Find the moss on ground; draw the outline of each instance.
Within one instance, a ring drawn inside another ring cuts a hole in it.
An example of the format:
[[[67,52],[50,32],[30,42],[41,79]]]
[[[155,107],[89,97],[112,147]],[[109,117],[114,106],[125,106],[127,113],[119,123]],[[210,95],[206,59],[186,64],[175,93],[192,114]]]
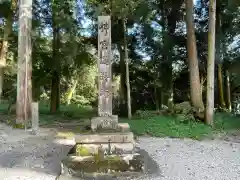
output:
[[[76,156],[91,156],[92,155],[89,151],[89,149],[85,147],[80,144],[77,144],[76,147]]]

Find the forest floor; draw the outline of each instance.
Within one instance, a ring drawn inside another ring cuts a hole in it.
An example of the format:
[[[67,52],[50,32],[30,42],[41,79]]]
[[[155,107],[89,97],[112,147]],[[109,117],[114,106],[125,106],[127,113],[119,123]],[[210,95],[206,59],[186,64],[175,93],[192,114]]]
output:
[[[159,168],[155,170],[155,174],[143,176],[132,180],[216,180],[240,180],[240,136],[236,133],[235,136],[222,136],[213,140],[207,139],[201,141],[185,138],[184,139],[164,137],[165,138],[147,137],[140,137],[138,139],[141,149],[145,150],[155,162],[155,165],[150,168],[154,169]],[[67,154],[74,143],[71,139],[71,135],[66,137],[70,140],[65,142],[56,141],[55,135],[60,134],[59,130],[52,128],[41,128],[39,135],[32,135],[28,132],[18,129],[13,129],[7,125],[0,123],[0,179],[5,180],[55,180],[60,172],[60,162]]]
[[[120,119],[120,121],[129,123],[133,132],[140,136],[138,140],[141,148],[148,152],[159,168],[159,172],[151,176],[147,175],[136,180],[216,180],[236,180],[240,179],[240,122],[239,118],[228,114],[217,114],[215,120],[215,128],[211,128],[201,123],[191,122],[180,122],[173,118],[163,116],[144,118],[135,118],[131,121],[124,119]],[[18,129],[14,129],[5,124],[15,118],[14,115],[5,115],[4,108],[0,107],[0,120],[6,123],[0,123],[0,179],[7,180],[51,180],[55,179],[60,172],[60,161],[67,153],[73,144],[64,145],[56,142],[55,135],[64,135],[71,140],[73,133],[80,133],[84,131],[84,127],[90,123],[89,119],[94,113],[92,109],[74,108],[67,107],[57,114],[52,115],[42,108],[40,110],[40,124],[41,126],[39,135],[32,135],[28,132]]]

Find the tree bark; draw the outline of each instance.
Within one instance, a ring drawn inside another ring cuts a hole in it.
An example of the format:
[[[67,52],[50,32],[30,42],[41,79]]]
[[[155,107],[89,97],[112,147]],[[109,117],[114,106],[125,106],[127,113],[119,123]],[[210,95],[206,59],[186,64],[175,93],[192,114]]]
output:
[[[118,44],[118,49],[120,56],[120,95],[121,103],[124,104],[125,104],[126,98],[127,100],[126,95],[126,69],[124,59],[124,51],[121,46],[122,45]]]
[[[160,106],[159,98],[158,94],[159,96],[158,91],[159,87],[157,85],[157,79],[155,79],[154,82],[154,96],[155,100],[156,110],[158,113],[160,110]]]
[[[57,71],[54,71],[52,75],[51,90],[51,99],[50,112],[52,113],[56,113],[59,109],[59,105],[60,91],[59,93],[60,87],[59,88],[60,82],[60,77]]]
[[[226,108],[226,105],[224,97],[223,83],[222,70],[222,64],[218,64],[218,87],[219,91],[220,105],[221,108]]]
[[[230,74],[228,70],[226,72],[227,88],[227,101],[228,109],[231,113],[232,109],[231,96],[230,79]]]
[[[128,119],[131,119],[132,118],[131,105],[131,90],[130,86],[129,73],[129,64],[128,51],[127,36],[127,32],[126,21],[128,20],[124,19],[123,19],[124,35],[124,43],[125,57],[126,73],[126,78],[127,94],[127,99],[128,115]]]
[[[210,0],[209,9],[209,23],[208,42],[208,54],[207,73],[207,98],[205,119],[207,124],[213,126],[214,105],[214,79],[215,59],[215,35],[216,15],[216,0]]]
[[[120,99],[119,97],[120,103],[120,115],[125,115],[123,116],[127,115],[127,104],[126,106],[127,98],[126,81],[126,68],[124,60],[124,50],[121,45],[122,44],[117,44],[118,49],[120,56],[120,82],[119,95]]]
[[[194,27],[193,16],[193,0],[186,0],[186,15],[187,35],[187,44],[188,60],[189,64],[190,80],[190,93],[192,105],[198,112],[203,112],[204,110],[204,106],[202,98],[201,88],[199,72],[198,59],[197,53],[196,40]]]
[[[18,46],[18,62],[17,85],[17,92],[16,113],[17,117],[16,118],[16,124],[23,125],[25,125],[25,129],[31,117],[32,92],[31,75],[32,77],[32,64],[31,60],[32,54],[31,37],[32,23],[32,0],[28,0],[26,1],[20,1],[19,12],[19,23]]]
[[[226,109],[226,105],[224,97],[223,82],[222,72],[223,60],[223,35],[222,31],[221,14],[221,5],[222,5],[220,0],[217,0],[216,3],[216,39],[216,60],[215,60],[218,65],[217,71],[218,73],[218,87],[219,103],[220,107],[224,109],[225,107]]]
[[[4,29],[4,35],[3,39],[2,44],[0,55],[0,101],[1,99],[3,90],[4,78],[4,69],[6,65],[7,56],[8,50],[8,39],[12,31],[13,18],[17,5],[17,0],[12,0],[11,3],[11,11],[10,11],[8,16],[6,20],[6,23]]]
[[[52,20],[53,35],[52,46],[52,57],[53,61],[52,74],[51,96],[51,100],[50,111],[52,113],[54,113],[58,111],[60,106],[60,60],[59,56],[60,40],[60,29],[57,25],[57,15],[58,15],[56,11],[56,3],[54,0],[52,3],[52,13],[53,11]]]

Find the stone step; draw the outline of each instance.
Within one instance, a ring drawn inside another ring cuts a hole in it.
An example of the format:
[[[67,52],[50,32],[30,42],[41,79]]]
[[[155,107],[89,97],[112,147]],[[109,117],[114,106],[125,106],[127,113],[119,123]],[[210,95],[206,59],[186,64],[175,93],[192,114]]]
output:
[[[75,149],[76,155],[80,156],[93,155],[98,154],[98,151],[100,147],[103,151],[104,152],[112,154],[129,154],[134,152],[135,148],[135,144],[131,143],[107,143],[105,144],[78,144],[74,147]]]
[[[119,123],[118,122],[117,127],[116,129],[108,128],[96,129],[98,130],[93,131],[93,133],[111,133],[124,132],[128,132],[132,131],[130,129],[130,127],[128,123]]]
[[[75,140],[76,144],[92,144],[96,143],[100,144],[107,143],[134,143],[134,136],[132,132],[121,132],[117,133],[101,133],[97,134],[79,135],[75,135]]]

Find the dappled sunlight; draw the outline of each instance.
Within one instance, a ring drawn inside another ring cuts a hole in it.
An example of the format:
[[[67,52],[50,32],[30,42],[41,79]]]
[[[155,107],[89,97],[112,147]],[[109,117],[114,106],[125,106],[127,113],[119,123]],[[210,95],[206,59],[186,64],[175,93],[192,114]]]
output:
[[[76,144],[74,143],[76,143],[74,138],[70,138],[72,139],[55,139],[53,142],[56,144],[61,145],[65,145],[69,146],[72,145],[72,146]]]

